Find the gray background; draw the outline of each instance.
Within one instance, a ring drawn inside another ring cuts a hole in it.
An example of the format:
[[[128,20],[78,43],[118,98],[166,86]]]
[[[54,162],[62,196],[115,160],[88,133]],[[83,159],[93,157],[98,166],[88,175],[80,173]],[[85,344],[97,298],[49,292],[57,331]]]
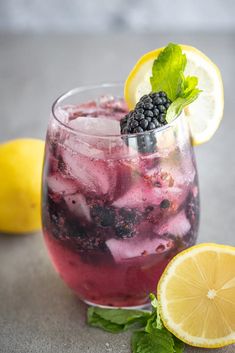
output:
[[[124,80],[132,66],[143,53],[172,41],[196,46],[213,59],[221,69],[225,90],[225,110],[223,122],[213,139],[206,144],[195,149],[199,173],[201,193],[201,223],[199,241],[204,243],[210,241],[235,245],[234,234],[235,206],[235,174],[234,139],[235,123],[234,102],[235,56],[234,1],[128,1],[102,1],[102,13],[99,1],[37,1],[0,1],[0,142],[16,137],[45,137],[47,122],[52,101],[62,92],[80,84]],[[85,321],[85,307],[63,283],[54,271],[47,255],[41,232],[33,235],[12,236],[0,234],[0,353],[130,353],[129,334],[113,335],[87,327]],[[235,345],[230,347],[209,352],[235,353]],[[186,353],[206,353],[206,350],[187,347]],[[155,14],[159,11],[163,15],[159,20],[155,19]],[[149,9],[147,4],[154,6],[154,15]],[[179,11],[173,3],[181,6]],[[154,21],[148,21],[154,17]]]
[[[235,23],[234,19],[235,11],[235,0],[126,0],[36,0],[0,0],[0,28],[15,31],[33,31],[37,32],[56,31],[69,32],[73,31],[94,32],[117,31],[130,30],[138,32],[144,31],[171,30],[216,31],[214,30],[225,31],[235,29]]]

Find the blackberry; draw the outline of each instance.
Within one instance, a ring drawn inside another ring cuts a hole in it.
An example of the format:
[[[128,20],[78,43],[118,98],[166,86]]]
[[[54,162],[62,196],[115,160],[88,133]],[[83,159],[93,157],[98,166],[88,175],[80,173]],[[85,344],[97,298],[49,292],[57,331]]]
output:
[[[79,220],[75,218],[67,217],[64,227],[66,235],[68,238],[72,238],[76,239],[77,238],[81,239],[85,239],[87,236],[85,227],[81,224],[80,224]]]
[[[106,227],[113,226],[115,221],[115,214],[114,210],[110,207],[104,207],[97,205],[95,206],[93,206],[91,210],[91,215],[94,220],[99,226]]]
[[[135,210],[131,209],[122,208],[117,212],[115,222],[115,233],[117,238],[119,238],[124,239],[133,237],[135,228],[135,225],[139,222],[140,218],[140,214]]]
[[[95,228],[89,228],[85,227],[81,224],[75,219],[68,219],[68,220],[65,225],[66,237],[66,239],[72,241],[72,242],[76,247],[79,251],[84,251],[99,250],[103,251],[107,249],[106,248],[105,240],[102,234]]]
[[[94,205],[91,210],[91,215],[94,221],[98,227],[109,227],[113,229],[117,238],[122,239],[130,238],[134,235],[135,225],[139,222],[140,218],[140,214],[135,210],[131,209],[123,208],[118,209],[111,206],[106,206]],[[106,232],[108,232],[108,228],[107,230]]]
[[[85,238],[80,238],[76,239],[76,246],[79,251],[88,251],[97,250],[106,251],[107,249],[104,239],[101,238],[95,234],[91,235],[92,234],[88,234]]]
[[[64,200],[63,200],[56,202],[49,196],[47,196],[47,200],[45,200],[45,203],[47,203],[47,211],[43,216],[43,221],[45,225],[45,226],[48,230],[54,237],[58,239],[62,239],[63,237],[63,233],[64,225],[65,221],[64,221],[66,213],[65,212],[65,204]]]
[[[171,204],[169,200],[167,199],[163,199],[160,204],[160,208],[162,209],[166,209],[170,207]]]
[[[148,133],[137,135],[137,140],[138,150],[143,153],[150,152],[154,152],[156,147],[156,138],[153,130],[163,126],[167,124],[166,117],[166,113],[171,103],[165,92],[162,91],[158,92],[154,92],[143,96],[136,105],[134,110],[130,111],[120,122],[121,130],[121,134],[132,134],[145,132],[149,131]],[[124,138],[125,141],[128,145],[128,138]]]
[[[43,219],[45,226],[51,234],[58,240],[65,242],[69,246],[75,247],[79,251],[83,252],[95,250],[107,251],[107,249],[103,235],[99,230],[92,228],[88,229],[86,225],[82,224],[76,217],[72,217],[63,199],[61,201],[55,202],[52,198],[48,197],[47,202],[48,212],[43,215]],[[104,217],[101,222],[105,222]]]

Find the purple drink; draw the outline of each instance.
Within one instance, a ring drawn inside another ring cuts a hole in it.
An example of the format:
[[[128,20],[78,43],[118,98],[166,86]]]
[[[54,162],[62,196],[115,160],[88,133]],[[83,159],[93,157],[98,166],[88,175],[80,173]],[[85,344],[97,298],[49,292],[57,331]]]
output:
[[[128,111],[123,99],[107,95],[113,87],[103,87],[102,93],[106,95],[94,100],[100,93],[100,87],[85,91],[87,97],[82,97],[83,91],[76,90],[57,101],[53,108],[53,115],[48,130],[44,171],[43,216],[43,226],[46,243],[55,267],[65,282],[85,301],[96,305],[117,306],[141,306],[148,302],[148,293],[156,290],[157,283],[166,265],[173,256],[183,249],[194,244],[197,236],[199,215],[199,199],[196,166],[186,118],[182,115],[176,118],[170,125],[144,134],[155,134],[156,147],[154,151],[142,153],[139,148],[139,138],[141,134],[121,136],[119,122]]]

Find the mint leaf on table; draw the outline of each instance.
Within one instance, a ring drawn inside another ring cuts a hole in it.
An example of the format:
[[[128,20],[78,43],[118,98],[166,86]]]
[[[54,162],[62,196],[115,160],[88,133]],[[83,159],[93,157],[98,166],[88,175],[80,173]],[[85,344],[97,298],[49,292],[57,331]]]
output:
[[[185,344],[178,339],[165,328],[161,320],[158,302],[154,294],[150,294],[150,298],[152,307],[152,312],[138,310],[118,309],[106,309],[95,307],[89,307],[87,315],[88,324],[92,326],[97,327],[112,333],[117,333],[125,331],[128,329],[136,329],[132,334],[131,342],[132,352],[135,353],[183,353]]]
[[[92,326],[101,328],[108,332],[115,333],[122,332],[132,327],[143,327],[146,325],[147,321],[152,314],[149,312],[138,310],[116,309],[105,309],[96,307],[89,307],[88,309],[87,318],[88,324]]]
[[[143,331],[136,331],[132,333],[131,340],[131,348],[133,353],[139,352],[138,351],[138,344],[140,340],[141,340],[143,336],[144,337],[146,333]]]
[[[152,87],[152,91],[155,92],[162,91],[166,92],[167,96],[173,101],[176,99],[181,91],[181,87],[183,78],[183,73],[187,62],[186,55],[182,53],[181,46],[171,43],[166,46],[159,55],[154,61],[152,69],[152,77],[151,75],[150,80]]]
[[[185,345],[183,342],[174,336],[173,335],[174,343],[174,347],[175,353],[182,353],[184,351]]]
[[[151,347],[153,353],[182,353],[184,350],[184,343],[179,340],[165,328],[162,321],[160,316],[159,305],[155,295],[151,293],[150,297],[152,308],[152,314],[147,323],[144,330],[146,335],[140,341],[137,345],[137,349],[140,349],[132,352],[137,353],[147,353],[152,351],[150,349],[149,352],[145,346],[147,341],[150,347],[153,345],[157,347],[156,351]]]
[[[198,96],[201,91],[197,88],[198,82],[197,77],[192,76],[184,77],[184,71],[187,63],[187,59],[180,46],[173,43],[169,43],[154,61],[152,68],[152,75],[150,78],[152,88],[152,92],[164,91],[171,100],[172,102],[167,111],[166,119],[169,124],[185,107],[193,102]]]
[[[163,324],[160,317],[158,301],[153,293],[150,293],[150,297],[152,308],[152,313],[146,324],[145,329],[146,332],[151,333],[153,329],[160,329],[160,331],[163,327]]]
[[[143,331],[138,331],[133,333],[131,343],[133,353],[175,353],[174,346],[174,341],[171,334],[165,329],[157,329],[151,333],[147,333]]]

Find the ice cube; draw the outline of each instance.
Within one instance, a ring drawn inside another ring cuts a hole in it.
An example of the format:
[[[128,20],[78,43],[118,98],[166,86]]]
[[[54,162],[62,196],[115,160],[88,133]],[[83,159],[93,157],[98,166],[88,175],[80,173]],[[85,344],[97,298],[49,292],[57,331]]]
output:
[[[124,164],[122,160],[114,160],[113,163],[112,174],[117,176],[116,177],[116,184],[115,188],[114,197],[117,198],[121,197],[130,187],[133,179],[133,171],[130,165],[125,163]]]
[[[104,96],[100,98],[99,103],[100,107],[103,108],[107,115],[112,119],[119,121],[128,113],[128,108],[126,103],[124,99],[116,98],[112,96]]]
[[[91,159],[80,154],[76,154],[68,150],[64,150],[62,153],[62,157],[68,171],[71,176],[75,178],[80,185],[80,187],[85,188],[89,192],[93,192],[99,195],[102,194],[106,194],[111,193],[116,183],[116,176],[108,165],[107,161],[101,160]]]
[[[171,239],[165,239],[158,237],[152,239],[148,238],[136,237],[137,238],[128,239],[124,240],[110,239],[105,242],[116,262],[119,263],[126,260],[138,257],[154,254],[160,254],[172,248],[174,244]]]
[[[191,157],[187,155],[178,155],[177,152],[171,152],[173,153],[166,158],[160,158],[157,166],[145,172],[144,177],[148,179],[153,183],[158,182],[164,187],[170,187],[174,186],[176,187],[187,188],[188,185],[193,182],[195,175],[195,169]]]
[[[69,209],[73,214],[73,215],[84,218],[88,221],[90,222],[91,221],[90,210],[85,198],[82,194],[76,193],[77,194],[69,195],[65,196],[64,199]]]
[[[160,203],[165,199],[169,200],[171,207],[178,208],[180,204],[184,201],[187,195],[187,191],[178,187],[155,187],[142,180],[136,183],[121,197],[114,201],[113,205],[116,207],[138,208],[139,210],[144,211],[145,208],[150,205],[160,206]]]
[[[171,234],[177,237],[182,237],[188,233],[191,228],[191,225],[185,214],[184,210],[181,211],[181,212],[167,220],[160,228],[157,225],[154,229],[154,230],[157,234],[161,236],[167,233]]]
[[[78,186],[74,180],[67,178],[63,177],[60,173],[57,172],[57,173],[50,175],[47,179],[47,183],[49,190],[50,190],[55,193],[66,195],[72,194],[76,192],[78,190]]]
[[[93,117],[106,116],[110,119],[113,119],[119,121],[128,112],[128,108],[124,99],[116,98],[110,95],[106,95],[100,97],[95,100],[86,102],[87,103],[82,103],[78,105],[69,105],[63,106],[63,109],[69,113],[70,120],[80,116],[87,117],[85,116]]]
[[[90,135],[103,136],[120,135],[120,124],[118,121],[109,119],[104,117],[99,117],[95,118],[89,117],[79,117],[79,118],[72,120],[69,122],[69,126],[75,130],[84,134]]]
[[[180,171],[180,166],[175,163],[171,162],[169,159],[165,158],[166,159],[161,159],[157,167],[150,170],[145,174],[145,177],[150,180],[154,184],[156,179],[160,183],[162,187],[167,187],[180,186],[185,184],[185,179],[184,174]]]
[[[98,104],[94,101],[88,101],[88,102],[77,105],[72,104],[70,105],[66,105],[60,108],[63,109],[69,116],[68,122],[70,120],[72,120],[78,118],[76,117],[87,116],[96,116],[98,108],[97,105]]]
[[[100,149],[94,147],[96,146],[94,146],[97,141],[96,139],[96,142],[93,136],[94,145],[93,143],[93,146],[91,142],[92,138],[87,138],[83,136],[77,136],[73,134],[69,134],[64,142],[64,145],[70,149],[72,151],[91,158],[95,158],[104,159],[105,157],[105,152]]]
[[[104,117],[99,117],[95,118],[89,117],[80,117],[69,122],[69,126],[78,132],[68,138],[71,140],[67,142],[67,146],[69,144],[72,149],[76,149],[80,153],[92,156],[92,152],[95,156],[99,155],[102,159],[107,152],[108,151],[110,155],[111,153],[116,147],[124,145],[124,143],[120,136],[120,124],[118,121],[109,119]]]

